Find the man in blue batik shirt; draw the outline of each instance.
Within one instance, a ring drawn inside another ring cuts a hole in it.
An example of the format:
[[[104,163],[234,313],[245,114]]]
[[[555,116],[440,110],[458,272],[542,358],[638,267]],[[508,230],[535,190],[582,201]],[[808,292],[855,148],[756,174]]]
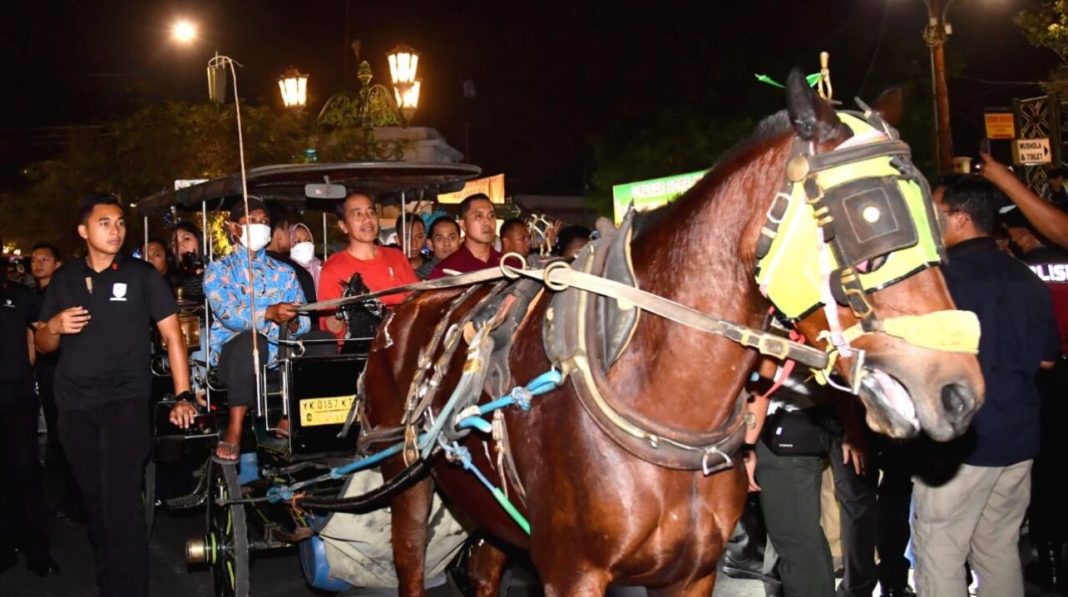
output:
[[[309,319],[298,314],[294,307],[304,302],[304,295],[292,267],[266,256],[265,249],[271,237],[269,216],[265,205],[259,198],[248,197],[248,215],[241,201],[231,211],[228,226],[232,237],[237,241],[234,252],[208,266],[204,276],[204,289],[214,318],[210,332],[211,364],[216,365],[220,379],[226,384],[230,406],[230,420],[216,450],[216,459],[234,462],[238,460],[244,415],[256,399],[256,387],[252,359],[252,316],[248,275],[250,257],[255,279],[256,341],[263,363],[273,363],[277,357],[277,343],[282,325],[288,326],[289,337],[300,337],[310,329]]]

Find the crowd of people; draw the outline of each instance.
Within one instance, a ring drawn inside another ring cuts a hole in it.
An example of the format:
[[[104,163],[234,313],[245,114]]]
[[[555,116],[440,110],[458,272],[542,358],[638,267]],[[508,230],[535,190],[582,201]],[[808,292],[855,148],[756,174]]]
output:
[[[1032,191],[1008,168],[984,153],[980,173],[948,176],[934,185],[933,197],[949,259],[940,268],[957,308],[977,313],[982,331],[978,357],[986,384],[986,399],[965,435],[944,445],[927,439],[893,440],[864,429],[862,408],[854,397],[764,364],[749,408],[755,422],[747,432],[745,449],[752,497],[724,557],[724,572],[730,576],[763,580],[767,595],[815,595],[870,596],[878,584],[884,597],[921,596],[965,596],[972,590],[982,596],[1023,596],[1026,574],[1020,556],[1022,527],[1034,559],[1026,577],[1044,590],[1063,595],[1068,587],[1063,573],[1068,520],[1059,506],[1055,472],[1068,445],[1057,426],[1066,411],[1063,396],[1068,368],[1068,211],[1064,211],[1063,168],[1050,169],[1046,198]],[[770,396],[766,395],[773,379],[781,384]]]
[[[281,337],[319,339],[318,352],[332,352],[348,334],[344,320],[333,313],[297,312],[300,305],[342,296],[356,274],[368,290],[381,290],[449,274],[495,266],[500,262],[494,206],[486,195],[471,195],[459,207],[459,219],[440,214],[429,223],[416,216],[408,218],[408,253],[380,242],[379,208],[372,194],[354,189],[335,209],[344,245],[324,261],[318,258],[311,229],[285,210],[254,197],[235,203],[224,226],[234,250],[207,263],[203,231],[190,221],[177,222],[166,239],[150,238],[132,254],[125,252],[126,226],[123,209],[115,195],[93,195],[82,200],[76,231],[85,244],[80,256],[67,261],[52,244],[35,244],[25,262],[15,260],[0,282],[0,346],[6,366],[0,370],[0,454],[12,477],[0,490],[0,572],[15,565],[20,552],[33,572],[46,577],[61,570],[51,553],[47,529],[48,514],[87,526],[94,553],[99,589],[103,595],[147,595],[148,558],[141,491],[151,444],[150,397],[156,397],[150,363],[162,354],[169,368],[175,402],[169,420],[187,429],[203,407],[202,389],[189,367],[212,368],[227,392],[229,415],[212,458],[230,463],[255,447],[243,433],[257,389],[250,353],[254,344],[265,366],[275,366]],[[187,347],[178,319],[183,312],[201,310],[206,299],[210,316],[200,319],[211,342],[205,348]],[[529,254],[531,236],[524,222],[512,219],[503,225],[503,251]],[[47,443],[42,456],[37,441],[39,412],[44,411]],[[408,292],[382,296],[387,310],[406,299]]]
[[[233,206],[224,225],[235,250],[206,263],[202,230],[190,222],[179,222],[165,239],[148,239],[139,260],[124,252],[126,230],[122,207],[113,195],[93,195],[82,202],[77,232],[84,241],[84,255],[68,261],[52,244],[35,244],[28,257],[32,288],[9,276],[0,281],[0,343],[7,366],[0,370],[0,433],[4,462],[13,476],[0,493],[0,571],[15,564],[17,549],[38,575],[57,573],[46,533],[47,513],[87,524],[103,595],[147,595],[147,556],[140,490],[151,443],[149,413],[151,347],[167,356],[176,404],[169,416],[175,425],[188,428],[203,405],[190,365],[212,367],[227,390],[230,414],[212,458],[232,463],[254,447],[243,432],[258,389],[250,355],[255,347],[263,365],[275,366],[282,338],[319,339],[319,350],[336,351],[350,335],[345,319],[330,311],[306,314],[299,305],[341,297],[357,279],[372,292],[496,266],[510,255],[531,255],[531,227],[517,218],[498,224],[493,203],[483,194],[466,197],[457,215],[406,216],[395,222],[399,247],[380,242],[379,206],[371,193],[354,189],[335,208],[343,246],[320,259],[311,230],[288,211],[252,197]],[[933,194],[949,259],[940,267],[956,305],[978,314],[983,332],[978,358],[986,380],[986,401],[965,437],[947,444],[891,440],[868,432],[859,400],[766,362],[754,375],[751,425],[743,448],[753,497],[723,560],[726,574],[763,579],[768,595],[871,595],[878,583],[885,597],[963,595],[974,578],[980,595],[1023,595],[1024,575],[1018,548],[1023,525],[1038,558],[1033,581],[1064,593],[1065,518],[1056,501],[1056,469],[1066,443],[1055,427],[1065,410],[1061,396],[1068,366],[1068,226],[1062,170],[1050,170],[1049,197],[1034,194],[1008,169],[985,154],[982,173],[940,180]],[[209,347],[188,351],[177,318],[182,308],[207,302]],[[591,240],[589,228],[555,226],[549,234],[556,256],[569,259]],[[48,435],[43,460],[51,481],[45,492],[36,435],[38,411],[43,410]],[[381,295],[386,311],[405,301],[408,292]],[[835,556],[827,535],[840,537],[840,555]]]

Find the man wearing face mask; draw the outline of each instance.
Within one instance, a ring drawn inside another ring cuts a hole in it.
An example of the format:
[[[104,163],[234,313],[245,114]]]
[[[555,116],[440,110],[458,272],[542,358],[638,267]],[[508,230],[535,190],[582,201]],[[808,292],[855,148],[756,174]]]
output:
[[[256,387],[251,355],[254,336],[264,365],[273,363],[277,356],[277,344],[282,326],[287,326],[290,337],[299,337],[309,330],[309,318],[297,316],[296,306],[303,303],[304,297],[295,273],[291,267],[266,255],[265,250],[271,239],[270,219],[262,199],[248,197],[248,214],[243,202],[238,202],[231,211],[227,226],[236,243],[232,254],[210,264],[205,271],[204,287],[213,316],[211,328],[211,361],[227,388],[230,405],[229,423],[218,444],[215,455],[217,460],[233,462],[238,459],[245,412],[256,401]],[[251,309],[251,292],[248,272],[250,259],[255,285],[255,315]],[[252,333],[254,321],[256,334]]]

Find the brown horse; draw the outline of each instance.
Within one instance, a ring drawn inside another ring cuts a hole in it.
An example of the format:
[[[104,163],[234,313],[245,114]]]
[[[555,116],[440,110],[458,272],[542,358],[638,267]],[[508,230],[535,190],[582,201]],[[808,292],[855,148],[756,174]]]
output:
[[[532,527],[529,537],[512,521],[474,477],[442,459],[432,470],[437,488],[482,530],[507,543],[528,549],[548,595],[603,595],[608,584],[645,586],[664,594],[710,595],[718,559],[742,509],[746,490],[745,474],[738,464],[715,474],[666,468],[638,459],[607,436],[579,404],[571,384],[536,399],[530,412],[508,409],[505,419],[519,480],[525,489],[524,512]],[[770,306],[753,281],[758,237],[771,201],[782,184],[786,162],[797,137],[811,143],[817,154],[833,149],[851,135],[828,103],[817,97],[797,76],[790,77],[787,111],[763,121],[752,138],[731,152],[705,178],[656,217],[645,219],[633,242],[633,264],[640,288],[727,320],[759,329]],[[759,354],[731,341],[646,314],[640,320],[630,344],[608,372],[608,382],[630,409],[664,426],[696,432],[720,427],[729,417]],[[867,353],[867,362],[890,376],[908,392],[924,430],[941,439],[959,435],[980,403],[984,385],[975,357],[925,349],[883,334],[870,334],[853,343]],[[404,410],[403,397],[415,372],[418,354],[457,291],[422,293],[398,308],[379,331],[366,370],[366,416],[373,426],[397,426]],[[427,479],[392,500],[393,544],[401,595],[423,595],[423,559],[431,484]],[[939,269],[930,267],[867,297],[878,316],[890,317],[954,309]],[[541,296],[518,328],[509,362],[514,383],[522,384],[550,368],[540,333],[549,300]],[[477,594],[495,594],[505,555],[488,543],[475,553],[475,565],[488,574],[478,578]],[[916,433],[865,387],[870,424],[879,431],[899,435]],[[818,310],[795,326],[811,340],[828,327],[824,313]],[[467,438],[475,462],[492,480],[499,477],[479,439]],[[459,350],[436,402],[438,409],[457,381],[463,358]],[[851,310],[838,308],[843,327],[857,322]],[[404,467],[398,457],[384,466],[387,478]],[[451,315],[454,321],[478,299],[478,292]],[[842,358],[836,366],[849,382],[850,359]]]

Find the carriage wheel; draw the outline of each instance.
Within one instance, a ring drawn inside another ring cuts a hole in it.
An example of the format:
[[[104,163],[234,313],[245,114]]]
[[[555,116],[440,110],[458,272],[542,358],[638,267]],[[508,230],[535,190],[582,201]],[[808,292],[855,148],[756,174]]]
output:
[[[218,505],[218,501],[241,496],[241,488],[237,478],[237,464],[222,465],[212,462],[210,466],[207,508],[207,534],[204,538],[207,560],[212,570],[216,595],[224,597],[246,597],[249,593],[249,547],[244,504]]]

